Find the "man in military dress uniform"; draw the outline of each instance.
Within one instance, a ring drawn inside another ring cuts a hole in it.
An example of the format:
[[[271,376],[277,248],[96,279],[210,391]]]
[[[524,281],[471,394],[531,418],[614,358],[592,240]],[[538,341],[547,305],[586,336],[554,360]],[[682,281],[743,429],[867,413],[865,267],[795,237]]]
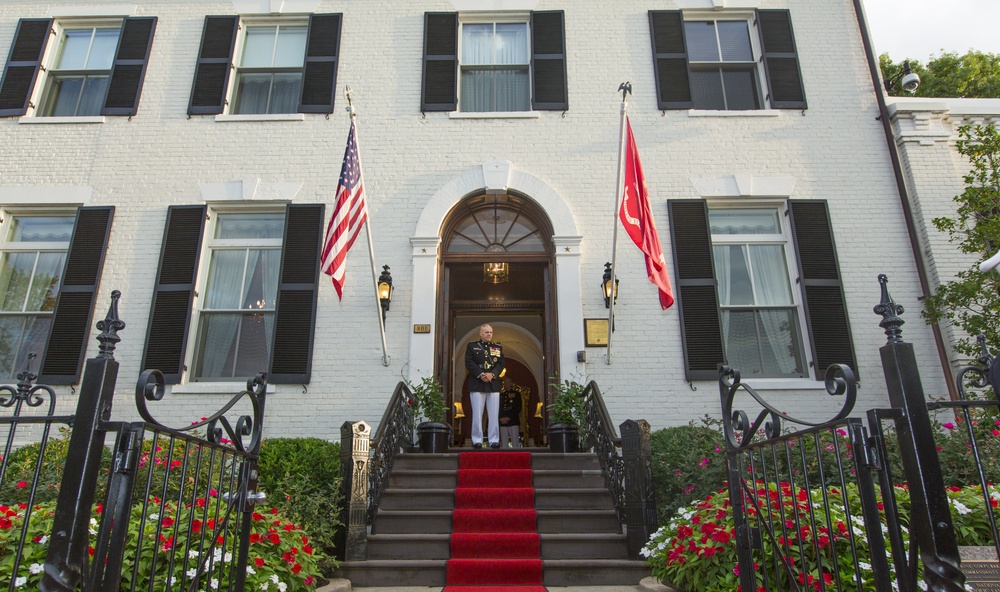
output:
[[[492,343],[493,329],[491,325],[485,324],[480,327],[480,339],[467,344],[465,359],[465,365],[470,374],[468,383],[472,408],[472,443],[475,448],[481,448],[483,443],[482,414],[485,406],[488,417],[488,442],[491,448],[500,448],[498,413],[501,385],[501,380],[505,372],[505,362],[502,347],[498,344]]]

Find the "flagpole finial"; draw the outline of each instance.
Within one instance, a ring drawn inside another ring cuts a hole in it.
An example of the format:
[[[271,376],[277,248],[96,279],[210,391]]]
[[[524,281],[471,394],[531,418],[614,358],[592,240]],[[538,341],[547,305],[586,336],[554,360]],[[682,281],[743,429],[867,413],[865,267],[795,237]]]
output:
[[[626,81],[621,83],[618,89],[618,91],[622,93],[622,100],[623,102],[627,100],[627,95],[632,93],[632,87],[630,82]]]
[[[353,89],[349,86],[345,86],[344,94],[348,102],[348,106],[346,107],[346,111],[350,114],[352,118],[355,116],[356,112],[353,106],[352,100],[353,94]]]

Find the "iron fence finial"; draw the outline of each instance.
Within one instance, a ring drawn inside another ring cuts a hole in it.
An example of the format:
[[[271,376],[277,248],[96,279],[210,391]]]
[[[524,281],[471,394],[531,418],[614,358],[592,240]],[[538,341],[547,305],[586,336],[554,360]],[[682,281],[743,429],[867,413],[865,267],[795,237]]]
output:
[[[906,322],[898,316],[904,313],[904,308],[894,302],[889,294],[887,286],[888,280],[886,274],[878,274],[878,280],[881,286],[881,302],[873,308],[874,313],[880,315],[884,318],[879,324],[885,331],[888,343],[900,343],[903,341],[901,335],[901,326]]]
[[[114,290],[111,295],[111,303],[107,314],[104,320],[98,321],[96,327],[103,332],[96,337],[100,343],[98,357],[114,359],[114,352],[116,345],[121,339],[117,333],[125,328],[126,324],[120,320],[118,313],[118,304],[121,294],[119,290]]]

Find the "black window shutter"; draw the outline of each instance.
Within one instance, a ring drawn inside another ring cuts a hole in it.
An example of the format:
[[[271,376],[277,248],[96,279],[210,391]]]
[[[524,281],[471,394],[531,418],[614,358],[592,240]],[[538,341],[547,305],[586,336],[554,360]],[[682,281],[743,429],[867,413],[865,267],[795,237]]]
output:
[[[779,10],[759,10],[757,14],[765,72],[768,82],[770,102],[772,108],[781,109],[806,109],[806,103],[789,11],[785,9]]]
[[[95,299],[99,284],[115,208],[111,206],[83,207],[78,209],[65,265],[59,296],[55,306],[48,340],[39,375],[39,383],[56,385],[77,384],[86,352],[86,345]]]
[[[195,285],[200,257],[206,213],[206,206],[172,206],[168,208],[161,250],[142,361],[142,369],[157,369],[163,372],[166,383],[173,384],[180,382],[183,368],[187,338],[192,312]]]
[[[0,84],[0,117],[20,116],[26,113],[43,54],[50,34],[52,19],[20,19]]]
[[[124,20],[114,63],[111,71],[104,105],[101,112],[102,115],[134,115],[137,111],[153,37],[157,21],[157,17],[137,17]]]
[[[689,73],[689,65],[684,34],[683,17],[681,11],[649,11],[650,32],[652,44],[654,70],[657,92],[657,108],[662,110],[673,109],[689,109],[693,107]]]
[[[224,109],[239,18],[235,16],[206,16],[188,111],[188,115],[203,114],[221,114]]]
[[[702,200],[668,200],[669,222],[677,288],[675,296],[678,303],[682,341],[684,349],[686,376],[687,380],[718,380],[718,364],[725,362],[711,241],[707,204]]]
[[[828,366],[835,363],[845,363],[858,373],[843,289],[827,202],[823,200],[790,200],[788,204],[791,226],[796,248],[801,286],[817,379],[822,379]]]
[[[341,26],[341,14],[315,14],[310,17],[308,39],[305,56],[301,98],[298,110],[304,113],[332,113],[334,107]]]
[[[269,382],[275,384],[295,383],[300,385],[310,381],[317,304],[319,273],[319,263],[323,233],[324,205],[291,205],[287,206],[281,269],[277,300],[274,336]]]
[[[421,111],[454,111],[457,107],[457,82],[458,60],[457,51],[458,37],[458,26],[457,13],[425,13],[423,69],[421,96]]]
[[[531,16],[532,42],[532,66],[533,110],[568,110],[564,11],[547,11],[545,12],[533,12]]]

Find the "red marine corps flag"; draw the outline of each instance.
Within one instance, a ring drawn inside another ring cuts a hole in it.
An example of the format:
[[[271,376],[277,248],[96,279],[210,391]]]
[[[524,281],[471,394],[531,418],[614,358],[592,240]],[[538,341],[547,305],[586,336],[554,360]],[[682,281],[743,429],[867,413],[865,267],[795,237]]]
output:
[[[333,213],[327,228],[324,247],[321,256],[321,268],[324,273],[332,277],[332,282],[341,300],[345,278],[347,252],[351,248],[367,219],[367,210],[364,196],[360,162],[358,153],[355,124],[352,118],[346,151],[337,189],[335,195],[335,204]]]
[[[673,305],[674,299],[665,261],[650,207],[647,188],[641,164],[630,124],[626,116],[626,146],[623,196],[619,210],[619,217],[626,231],[633,241],[645,255],[645,262],[649,280],[658,287],[660,304],[664,310]]]

